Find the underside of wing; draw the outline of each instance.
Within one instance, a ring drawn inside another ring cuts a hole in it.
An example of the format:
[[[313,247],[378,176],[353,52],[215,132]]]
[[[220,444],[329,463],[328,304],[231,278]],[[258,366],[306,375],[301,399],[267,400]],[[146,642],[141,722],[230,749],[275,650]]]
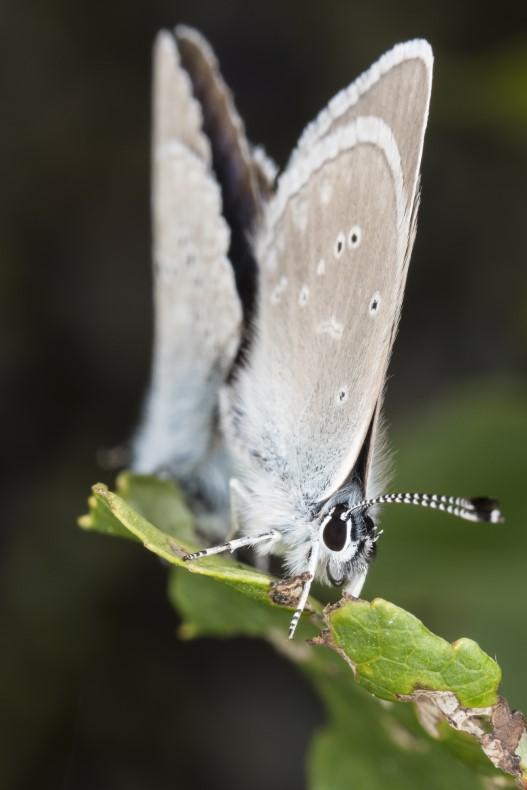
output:
[[[181,58],[173,36],[169,31],[161,31],[156,38],[153,53],[152,118],[152,151],[153,157],[165,145],[177,141],[194,153],[209,167],[212,162],[212,154],[209,141],[203,131],[203,116],[200,104],[193,96],[193,90],[190,77],[181,64]]]
[[[291,167],[302,161],[317,141],[361,116],[375,116],[381,118],[391,129],[400,151],[403,180],[408,199],[411,203],[415,197],[430,100],[433,66],[433,54],[428,41],[417,39],[395,46],[345,89],[338,93],[320,113],[316,119],[306,127],[291,158]]]
[[[258,467],[265,467],[278,489],[294,491],[305,503],[321,502],[336,493],[357,469],[364,485],[371,474],[385,376],[398,321],[415,230],[420,163],[429,105],[433,56],[427,42],[415,41],[396,46],[347,89],[337,95],[303,134],[267,210],[257,244],[257,256],[261,268],[255,345],[247,368],[240,372],[231,394],[230,429],[239,448],[254,448],[245,458],[249,486],[259,478]]]
[[[230,370],[240,342],[241,307],[229,258],[230,232],[222,211],[222,193],[213,170],[211,145],[203,130],[202,108],[193,94],[191,79],[181,65],[175,41],[171,34],[163,33],[157,39],[154,54],[154,107],[153,114],[152,187],[153,277],[155,322],[152,378],[143,421],[135,441],[135,469],[145,472],[167,472],[183,482],[195,479],[211,461],[217,459],[218,436],[216,422],[218,392]]]
[[[280,482],[311,502],[326,498],[340,486],[356,462],[372,420],[382,388],[401,297],[400,283],[405,265],[405,203],[399,152],[389,128],[377,118],[362,118],[318,141],[301,167],[289,170],[281,181],[274,206],[270,205],[269,226],[263,231],[257,248],[262,267],[258,311],[257,334],[248,367],[239,374],[235,387],[236,429],[240,445],[255,449],[254,461],[281,478]]]
[[[250,237],[254,227],[261,216],[263,205],[273,193],[276,167],[260,148],[254,148],[247,139],[243,122],[236,109],[232,94],[222,77],[215,54],[208,43],[198,31],[185,26],[177,26],[175,34],[182,64],[190,77],[194,94],[200,104],[203,115],[203,128],[211,144],[213,167],[222,190],[223,212],[231,232],[229,258],[234,269],[237,287],[244,313],[244,322],[247,328],[253,311],[256,289],[256,265]]]

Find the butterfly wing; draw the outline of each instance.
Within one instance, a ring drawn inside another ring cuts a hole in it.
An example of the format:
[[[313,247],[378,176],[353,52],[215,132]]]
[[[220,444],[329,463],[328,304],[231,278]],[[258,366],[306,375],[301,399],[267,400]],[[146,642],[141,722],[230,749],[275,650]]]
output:
[[[237,289],[242,302],[245,328],[249,325],[254,306],[256,279],[256,266],[250,233],[261,216],[263,204],[273,192],[276,167],[260,148],[254,148],[247,139],[243,122],[236,109],[232,95],[221,74],[215,54],[208,43],[199,32],[186,26],[177,26],[175,34],[182,64],[191,78],[194,94],[201,105],[203,116],[203,128],[211,144],[213,166],[222,190],[223,212],[231,232],[229,256],[235,274]]]
[[[228,256],[231,234],[224,216],[221,189],[213,170],[211,145],[203,130],[203,113],[199,101],[194,97],[191,79],[182,66],[172,34],[160,33],[154,49],[154,81],[152,171],[153,275],[155,321],[152,378],[142,424],[135,439],[134,468],[141,472],[165,472],[192,488],[209,487],[208,494],[226,497],[226,476],[222,474],[223,450],[216,423],[218,391],[230,370],[239,346],[242,313],[233,271]]]
[[[347,92],[348,101],[339,99],[305,132],[266,212],[256,249],[261,268],[255,340],[246,369],[240,371],[232,391],[229,422],[235,446],[252,450],[244,456],[245,482],[257,498],[259,480],[266,476],[267,490],[290,490],[307,504],[325,500],[341,487],[355,465],[376,416],[401,305],[414,231],[418,172],[430,93],[431,55],[428,44],[406,45],[407,57],[389,55],[385,57],[364,77]]]
[[[415,233],[415,223],[419,200],[419,169],[427,120],[433,67],[433,53],[427,41],[414,40],[397,45],[384,55],[354,82],[336,95],[304,131],[291,158],[291,164],[301,159],[317,140],[361,116],[374,115],[383,119],[391,129],[400,150],[403,180],[412,217],[407,257],[409,262]],[[360,455],[358,472],[364,483],[368,482],[369,491],[373,497],[384,488],[386,471],[388,466],[382,427],[381,408],[381,397]],[[412,105],[416,110],[415,117],[409,118],[408,109]]]
[[[360,116],[375,116],[381,118],[391,129],[400,152],[403,180],[409,201],[413,201],[416,191],[430,98],[433,64],[433,55],[430,45],[425,40],[414,40],[399,44],[385,54],[353,83],[337,94],[304,131],[291,158],[291,166],[303,159],[318,140],[340,128],[344,127]]]

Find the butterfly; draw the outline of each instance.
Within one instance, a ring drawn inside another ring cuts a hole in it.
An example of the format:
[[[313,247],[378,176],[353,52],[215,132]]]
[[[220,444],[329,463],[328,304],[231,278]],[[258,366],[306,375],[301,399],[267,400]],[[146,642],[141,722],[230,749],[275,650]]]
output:
[[[197,511],[200,527],[211,541],[225,535],[229,516],[241,535],[185,557],[189,561],[250,545],[261,555],[280,554],[287,575],[302,577],[301,591],[288,634],[292,638],[315,579],[359,596],[381,534],[376,523],[380,504],[402,503],[436,508],[471,521],[500,521],[502,517],[496,500],[410,493],[386,494],[383,476],[384,439],[381,409],[388,364],[397,329],[415,233],[419,198],[419,173],[431,91],[433,56],[428,42],[419,39],[395,46],[346,89],[337,94],[303,133],[281,176],[262,150],[251,146],[210,46],[196,31],[178,26],[174,34],[160,33],[155,46],[153,162],[154,293],[156,320],[152,379],[144,418],[135,442],[135,469],[167,474],[181,482]]]

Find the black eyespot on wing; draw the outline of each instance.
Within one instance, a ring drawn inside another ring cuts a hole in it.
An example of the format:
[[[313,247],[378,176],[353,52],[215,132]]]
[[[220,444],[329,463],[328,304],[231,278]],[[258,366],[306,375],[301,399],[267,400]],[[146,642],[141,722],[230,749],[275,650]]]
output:
[[[371,298],[368,310],[370,316],[374,316],[378,312],[380,305],[380,295],[377,291]]]
[[[337,237],[335,241],[334,248],[334,257],[338,259],[342,256],[344,250],[345,244],[345,238],[344,233],[340,232]]]

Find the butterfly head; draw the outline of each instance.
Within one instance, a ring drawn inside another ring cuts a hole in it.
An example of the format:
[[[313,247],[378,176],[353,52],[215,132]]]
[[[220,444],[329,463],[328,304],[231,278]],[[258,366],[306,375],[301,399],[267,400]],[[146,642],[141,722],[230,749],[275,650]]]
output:
[[[303,560],[307,578],[289,629],[289,638],[293,637],[302,612],[306,603],[312,581],[316,578],[336,587],[342,587],[346,593],[358,597],[364,584],[370,563],[376,554],[376,543],[382,533],[378,531],[372,518],[365,509],[353,509],[346,503],[337,503],[325,507],[318,519],[317,529],[313,536]]]
[[[289,630],[289,638],[292,638],[308,597],[310,587],[315,575],[336,586],[344,586],[344,591],[356,597],[360,595],[370,563],[376,552],[376,543],[382,533],[378,531],[369,513],[375,506],[387,504],[405,504],[440,510],[474,523],[499,523],[504,520],[497,501],[486,497],[467,498],[423,493],[388,493],[369,499],[363,499],[351,505],[344,503],[330,504],[321,514],[318,533],[313,540],[307,556],[308,580],[305,584]]]
[[[345,504],[336,504],[321,519],[319,535],[319,575],[335,587],[345,586],[346,591],[356,596],[360,594],[369,565],[376,553],[376,545],[381,533],[377,529],[371,516],[363,511],[353,511]]]

